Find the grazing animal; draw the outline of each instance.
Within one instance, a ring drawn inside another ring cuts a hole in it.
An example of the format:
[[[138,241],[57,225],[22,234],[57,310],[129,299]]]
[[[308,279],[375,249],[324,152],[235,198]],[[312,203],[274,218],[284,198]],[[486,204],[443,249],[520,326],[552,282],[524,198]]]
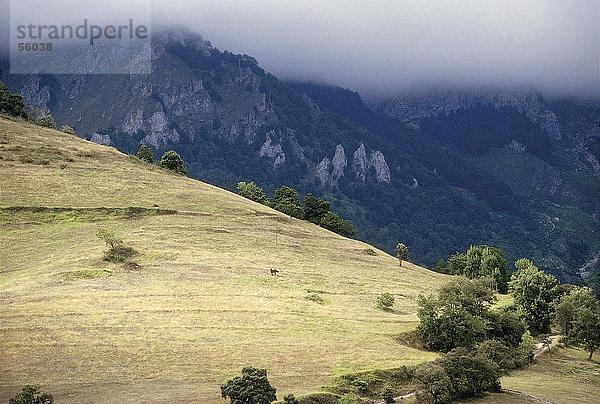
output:
[[[272,276],[277,276],[279,272],[279,270],[274,269],[270,269],[271,275]]]

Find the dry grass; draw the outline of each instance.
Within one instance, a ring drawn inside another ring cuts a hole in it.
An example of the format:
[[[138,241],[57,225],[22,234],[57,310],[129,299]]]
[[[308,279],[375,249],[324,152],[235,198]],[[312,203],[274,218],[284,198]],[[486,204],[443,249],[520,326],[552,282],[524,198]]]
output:
[[[503,388],[510,392],[499,394],[491,394],[482,399],[473,402],[479,404],[501,404],[539,403],[550,402],[564,404],[579,403],[583,404],[600,403],[598,393],[600,389],[600,362],[596,360],[592,362],[587,361],[587,355],[583,350],[570,348],[566,349],[562,348],[553,350],[539,358],[536,363],[529,367],[501,379]]]
[[[435,356],[397,344],[393,336],[416,327],[416,295],[433,291],[448,278],[406,262],[400,269],[396,259],[359,241],[345,239],[311,224],[291,218],[213,186],[175,175],[126,156],[111,148],[96,145],[59,132],[1,119],[0,124],[0,336],[0,401],[4,401],[26,383],[41,384],[61,402],[219,402],[219,384],[248,364],[267,368],[280,397],[285,393],[305,394],[316,390],[332,376],[345,372],[414,364]],[[134,261],[142,267],[136,271],[101,260],[104,245],[94,235],[101,225],[120,230],[126,243],[139,252]],[[375,299],[383,290],[395,293],[397,314],[376,310]],[[325,300],[323,305],[306,300],[307,293],[318,293]],[[177,209],[178,213],[161,214],[156,208]],[[270,277],[269,268],[280,269],[279,277]]]

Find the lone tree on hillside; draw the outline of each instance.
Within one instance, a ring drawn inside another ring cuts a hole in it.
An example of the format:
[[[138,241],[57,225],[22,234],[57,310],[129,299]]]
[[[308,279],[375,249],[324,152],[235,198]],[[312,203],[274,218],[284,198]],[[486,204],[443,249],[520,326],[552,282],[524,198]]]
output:
[[[52,404],[54,401],[52,395],[46,393],[42,393],[39,386],[27,385],[23,387],[22,392],[18,393],[13,398],[9,399],[9,404]]]
[[[114,230],[106,228],[102,228],[97,230],[97,237],[103,241],[104,241],[108,249],[104,254],[103,260],[113,262],[120,262],[124,261],[128,258],[137,254],[137,252],[132,248],[124,245],[122,240],[118,234]]]
[[[244,197],[253,201],[263,204],[268,204],[268,199],[263,189],[261,188],[253,182],[246,182],[242,181],[237,184],[237,189],[239,194]]]
[[[277,400],[276,395],[276,389],[271,386],[267,378],[267,370],[250,367],[242,369],[241,376],[236,376],[220,387],[223,398],[229,398],[232,404],[269,404]]]
[[[183,174],[187,175],[188,171],[185,165],[184,161],[179,154],[171,150],[164,153],[160,160],[160,167]]]
[[[402,265],[403,261],[407,259],[408,259],[408,252],[409,252],[408,248],[405,244],[401,243],[398,243],[395,250],[396,250],[396,255],[399,260],[399,264]]]
[[[142,144],[139,148],[135,156],[139,158],[139,159],[148,163],[153,164],[155,158],[153,150],[148,145]]]

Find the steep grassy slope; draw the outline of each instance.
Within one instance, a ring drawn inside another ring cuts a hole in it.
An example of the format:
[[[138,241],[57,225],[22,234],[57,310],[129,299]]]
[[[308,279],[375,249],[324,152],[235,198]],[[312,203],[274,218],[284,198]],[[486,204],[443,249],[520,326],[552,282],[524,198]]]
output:
[[[25,383],[40,383],[61,402],[219,402],[219,384],[247,365],[266,367],[279,393],[308,393],[339,372],[414,363],[434,358],[433,354],[420,352],[395,343],[392,336],[416,326],[415,299],[418,294],[431,292],[447,278],[406,262],[400,267],[394,258],[362,242],[346,239],[306,222],[299,221],[215,187],[164,171],[108,148],[36,126],[0,119],[0,399],[2,403]],[[100,227],[111,227],[120,231],[126,243],[140,252],[133,260],[142,267],[135,270],[100,260],[105,246],[94,235]],[[375,297],[386,290],[397,295],[396,313],[387,313],[375,309]],[[323,306],[305,298],[311,292],[325,299]],[[270,277],[269,268],[280,269],[280,277]]]

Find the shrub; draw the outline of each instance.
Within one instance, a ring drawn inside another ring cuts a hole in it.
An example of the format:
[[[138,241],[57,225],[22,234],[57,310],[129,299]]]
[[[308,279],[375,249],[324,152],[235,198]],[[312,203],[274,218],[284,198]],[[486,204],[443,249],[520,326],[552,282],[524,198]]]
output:
[[[39,386],[28,385],[23,387],[22,392],[15,395],[13,398],[9,399],[9,404],[52,404],[54,401],[52,395],[46,393],[42,393]]]
[[[271,386],[268,380],[266,370],[250,367],[242,369],[241,376],[236,376],[220,387],[223,398],[229,398],[232,404],[241,404],[245,403],[260,404],[269,404],[276,400],[276,389]]]
[[[382,310],[387,311],[392,311],[395,301],[395,297],[391,294],[387,292],[383,292],[377,299],[377,307]]]
[[[4,113],[10,115],[18,117],[27,118],[27,111],[21,96],[19,94],[11,93],[3,83],[0,83],[0,113]]]
[[[417,397],[420,402],[433,403],[445,403],[460,399],[478,396],[487,391],[500,391],[499,373],[498,366],[490,360],[476,352],[469,351],[464,348],[457,348],[444,355],[440,359],[420,366],[417,370],[416,377],[419,382],[419,387],[417,391]]]
[[[437,362],[429,362],[418,367],[415,373],[415,377],[419,383],[419,387],[417,390],[417,398],[419,402],[426,403],[446,403],[451,401],[452,395],[451,382],[450,378],[442,366]]]
[[[253,182],[246,183],[242,181],[237,184],[237,188],[239,195],[256,202],[263,204],[268,204],[268,199],[265,193],[262,188],[261,188]]]
[[[481,356],[488,359],[497,365],[501,373],[508,374],[510,370],[520,367],[523,362],[523,358],[521,358],[517,349],[508,346],[497,340],[487,340],[478,344],[476,350]]]
[[[133,248],[123,245],[123,242],[114,230],[105,228],[97,230],[97,237],[105,242],[105,243],[108,248],[104,253],[103,259],[106,261],[115,262],[122,262],[138,253]]]
[[[293,394],[290,394],[285,396],[283,401],[284,403],[285,404],[300,404],[300,403],[295,397]]]
[[[361,403],[360,399],[356,394],[352,393],[347,393],[340,397],[340,398],[338,402],[340,404],[359,404]]]
[[[317,294],[315,293],[311,293],[305,297],[307,300],[312,301],[319,304],[323,305],[325,302],[323,298]]]
[[[166,152],[165,152],[161,158],[159,163],[160,167],[179,173],[187,175],[188,171],[183,160],[177,152],[171,150]]]
[[[384,389],[384,390],[382,393],[382,398],[385,404],[391,404],[395,403],[394,392],[391,388],[388,387]]]
[[[50,114],[46,114],[37,120],[37,124],[44,127],[55,129],[56,127],[56,123],[52,115]]]
[[[60,130],[65,133],[74,135],[75,134],[75,130],[70,126],[65,125],[63,126],[62,126]]]
[[[136,154],[136,157],[143,161],[147,162],[148,163],[153,164],[155,158],[153,150],[148,145],[142,144],[139,148]]]
[[[351,237],[356,236],[357,230],[355,226],[349,221],[341,218],[337,213],[330,211],[325,214],[320,223],[321,226],[329,230],[341,235],[345,237]]]

